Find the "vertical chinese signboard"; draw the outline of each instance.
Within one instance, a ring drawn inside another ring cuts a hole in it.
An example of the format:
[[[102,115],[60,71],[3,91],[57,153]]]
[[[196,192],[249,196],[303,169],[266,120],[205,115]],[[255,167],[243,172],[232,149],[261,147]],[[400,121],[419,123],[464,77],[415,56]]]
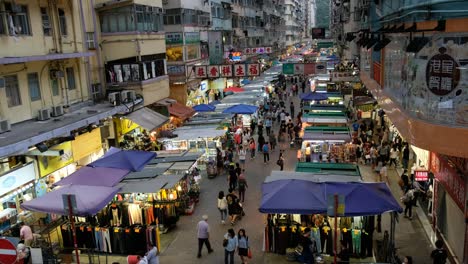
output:
[[[194,69],[195,77],[198,78],[207,78],[207,66],[195,66]]]
[[[220,31],[208,31],[208,42],[209,54],[210,64],[222,64],[224,59],[223,58],[223,51],[222,32]]]
[[[220,71],[220,76],[223,77],[232,77],[232,65],[221,65],[220,67],[219,65]]]
[[[435,153],[431,153],[430,168],[436,179],[443,185],[445,189],[450,195],[455,202],[464,213],[466,191],[466,187],[465,182],[461,175],[458,174],[456,170],[452,168],[446,160]]]

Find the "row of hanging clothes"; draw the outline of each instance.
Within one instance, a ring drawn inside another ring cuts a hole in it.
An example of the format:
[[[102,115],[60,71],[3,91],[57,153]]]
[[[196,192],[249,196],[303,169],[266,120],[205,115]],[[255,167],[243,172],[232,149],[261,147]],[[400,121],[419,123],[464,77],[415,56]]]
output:
[[[126,227],[93,226],[88,223],[75,223],[75,229],[78,247],[79,248],[83,248],[96,250],[98,252],[118,254],[133,254],[142,255],[150,249],[152,244],[156,242],[156,226],[147,226],[137,225]],[[72,229],[70,223],[65,223],[60,227],[64,248],[74,248]]]
[[[296,215],[276,214],[267,216],[267,224],[264,231],[263,242],[263,250],[269,252],[280,254],[286,254],[286,248],[294,248],[298,245],[306,227],[311,228],[310,238],[314,244],[315,253],[333,255],[333,242],[335,238],[335,219],[330,217],[325,217],[321,215]],[[356,258],[367,257],[372,256],[373,244],[373,236],[375,221],[375,216],[365,216],[363,217],[340,217],[337,221],[337,238],[343,241],[345,245]]]

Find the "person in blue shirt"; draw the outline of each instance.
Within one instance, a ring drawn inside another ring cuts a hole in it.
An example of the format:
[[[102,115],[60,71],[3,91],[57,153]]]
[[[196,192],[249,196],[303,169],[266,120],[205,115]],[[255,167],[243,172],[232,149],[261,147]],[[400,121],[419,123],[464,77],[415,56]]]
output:
[[[154,243],[153,242],[151,249],[146,254],[146,256],[148,264],[159,264],[159,262],[158,249]]]
[[[250,247],[249,243],[248,238],[244,229],[240,229],[236,238],[237,239],[238,247],[238,255],[240,256],[242,264],[246,264],[248,259],[248,252]]]
[[[230,228],[226,234],[225,233],[223,245],[225,249],[225,264],[233,264],[234,262],[234,255],[238,246],[238,241],[232,228]]]

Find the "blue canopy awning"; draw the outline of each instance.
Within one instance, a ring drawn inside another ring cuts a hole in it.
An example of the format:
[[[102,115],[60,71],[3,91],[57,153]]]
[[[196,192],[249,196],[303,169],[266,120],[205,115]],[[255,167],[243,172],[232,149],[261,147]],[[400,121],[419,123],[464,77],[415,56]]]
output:
[[[196,105],[192,107],[196,112],[211,112],[215,111],[216,107],[214,105],[206,104],[199,104],[201,105]]]
[[[101,158],[89,164],[88,166],[93,167],[101,167],[122,169],[132,171],[141,171],[147,163],[156,157],[156,153],[152,152],[132,150],[124,150],[113,148],[111,154],[105,155]]]
[[[238,104],[225,109],[223,112],[223,113],[240,114],[252,114],[256,112],[258,108],[257,106],[242,104]]]
[[[376,215],[391,211],[402,212],[402,208],[393,196],[386,183],[334,182],[314,182],[306,180],[287,179],[285,180],[278,180],[265,183],[262,186],[262,199],[259,211],[263,213],[307,214],[323,214],[327,213],[328,197],[336,194],[345,196],[345,216],[355,216]]]
[[[310,101],[320,101],[327,100],[328,98],[327,94],[323,93],[310,92],[303,94],[300,96],[301,100]]]

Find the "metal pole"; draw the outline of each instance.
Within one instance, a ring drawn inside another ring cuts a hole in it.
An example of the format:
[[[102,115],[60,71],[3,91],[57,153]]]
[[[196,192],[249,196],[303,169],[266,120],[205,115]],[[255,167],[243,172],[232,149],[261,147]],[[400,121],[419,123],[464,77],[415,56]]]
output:
[[[338,204],[338,196],[336,193],[334,196],[334,219],[335,217],[334,226],[334,264],[337,264],[337,243],[338,237],[337,222]]]
[[[80,264],[78,249],[77,239],[76,237],[75,224],[73,216],[73,211],[71,199],[71,195],[67,195],[67,198],[69,210],[69,215],[71,223],[72,232],[74,244],[74,248],[76,257],[77,264]]]

